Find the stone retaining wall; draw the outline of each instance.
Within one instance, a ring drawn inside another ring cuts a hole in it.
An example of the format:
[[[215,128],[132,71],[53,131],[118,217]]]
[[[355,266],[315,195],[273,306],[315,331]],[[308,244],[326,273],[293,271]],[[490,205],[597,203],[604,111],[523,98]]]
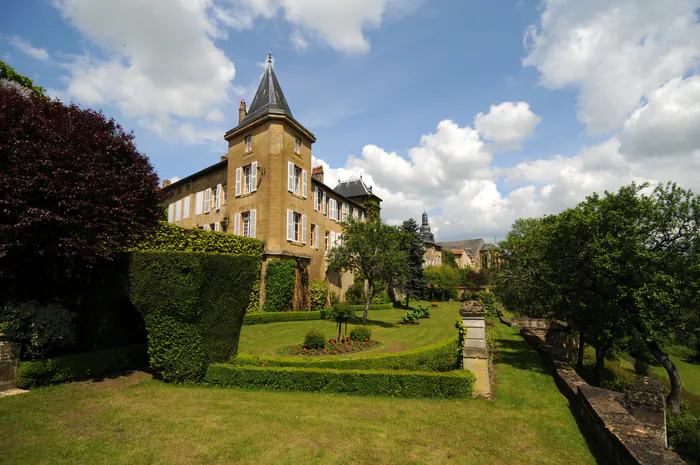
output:
[[[533,330],[522,328],[521,333],[525,340],[539,352],[545,361],[553,367],[555,382],[564,396],[569,400],[572,411],[582,427],[583,432],[600,462],[618,465],[681,465],[685,463],[679,456],[666,447],[665,411],[664,389],[661,384],[648,378],[644,378],[632,384],[627,394],[610,391],[588,385],[562,357],[562,351],[548,343],[547,339],[559,340],[559,336],[542,336],[537,327]],[[554,328],[564,324],[554,321]]]
[[[20,355],[20,345],[9,341],[0,339],[0,391],[15,388],[14,381],[18,367]]]

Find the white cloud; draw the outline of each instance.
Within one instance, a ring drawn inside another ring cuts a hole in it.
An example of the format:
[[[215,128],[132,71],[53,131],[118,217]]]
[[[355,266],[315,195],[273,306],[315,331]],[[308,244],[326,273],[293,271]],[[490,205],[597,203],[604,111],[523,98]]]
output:
[[[624,125],[620,137],[622,144],[621,150],[632,157],[672,156],[700,151],[700,76],[693,76],[686,79],[676,78],[650,93],[646,104],[634,112]]]
[[[292,34],[291,39],[295,47],[304,49],[308,44],[308,38],[313,38],[339,51],[364,53],[370,49],[370,42],[364,33],[365,29],[378,28],[389,14],[408,11],[417,0],[240,0],[227,7],[217,6],[217,17],[231,27],[242,29],[251,29],[256,18],[273,18],[280,9],[285,20],[303,31],[305,35],[301,36],[299,30]]]
[[[67,90],[69,95],[82,103],[90,105],[114,104],[127,116],[135,117],[160,134],[177,136],[180,123],[187,127],[188,119],[207,117],[211,120],[221,120],[221,106],[228,103],[235,66],[211,40],[219,31],[206,1],[182,0],[174,2],[169,0],[107,0],[99,2],[88,0],[56,0],[55,5],[68,20],[87,38],[101,49],[100,57],[90,53],[76,57],[69,66],[72,74]],[[189,131],[185,140],[209,139],[206,135],[200,136]],[[220,141],[224,127],[218,129]]]
[[[290,39],[294,47],[298,51],[306,51],[309,45],[307,41],[299,31],[294,31],[290,37]]]
[[[29,42],[22,38],[18,36],[14,36],[10,38],[10,42],[14,47],[28,55],[36,59],[44,61],[49,59],[49,55],[48,51],[44,48],[39,48],[32,46]]]
[[[614,131],[620,128],[630,114],[636,110],[642,99],[671,79],[682,76],[696,67],[700,58],[700,24],[697,19],[696,11],[700,5],[697,0],[587,0],[545,0],[539,27],[531,27],[526,37],[527,54],[523,65],[536,67],[541,74],[542,84],[549,88],[578,88],[579,119],[594,133]]]
[[[497,152],[521,149],[523,140],[530,137],[542,119],[531,111],[528,102],[505,102],[499,105],[492,105],[488,114],[478,113],[474,121],[475,128],[484,139],[493,142],[492,152]]]

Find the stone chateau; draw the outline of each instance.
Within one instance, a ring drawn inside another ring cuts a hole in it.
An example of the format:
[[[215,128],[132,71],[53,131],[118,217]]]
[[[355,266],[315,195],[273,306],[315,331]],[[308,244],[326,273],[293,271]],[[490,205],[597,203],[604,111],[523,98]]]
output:
[[[322,166],[312,167],[312,145],[316,140],[315,135],[293,117],[272,66],[272,58],[269,54],[266,69],[249,109],[241,100],[238,125],[225,133],[224,137],[228,144],[228,151],[220,161],[174,183],[164,181],[163,186],[170,195],[167,201],[168,221],[184,228],[199,228],[261,239],[265,242],[262,272],[260,306],[264,303],[264,280],[266,265],[272,259],[294,259],[308,268],[309,280],[327,280],[331,291],[342,297],[354,280],[350,273],[339,274],[328,269],[327,251],[337,245],[341,234],[340,222],[350,217],[361,221],[366,220],[373,204],[377,215],[381,201],[360,178],[343,182],[332,188],[324,183],[324,174]]]

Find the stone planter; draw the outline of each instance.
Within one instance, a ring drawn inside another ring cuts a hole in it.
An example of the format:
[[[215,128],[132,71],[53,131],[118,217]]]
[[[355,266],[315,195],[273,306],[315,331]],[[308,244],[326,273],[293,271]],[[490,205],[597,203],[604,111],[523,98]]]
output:
[[[0,332],[0,391],[14,388],[14,381],[19,363],[21,344],[12,341],[16,334],[15,330],[4,330]]]
[[[486,312],[480,312],[466,311],[460,310],[459,313],[462,318],[485,318],[487,314]]]

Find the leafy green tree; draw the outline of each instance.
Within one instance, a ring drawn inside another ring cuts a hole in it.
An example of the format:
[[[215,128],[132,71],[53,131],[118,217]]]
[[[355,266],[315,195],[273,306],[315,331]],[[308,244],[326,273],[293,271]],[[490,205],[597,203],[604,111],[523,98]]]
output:
[[[419,232],[419,225],[412,217],[402,223],[401,230],[405,235],[407,255],[407,263],[408,269],[406,274],[406,278],[403,283],[402,289],[406,297],[406,306],[408,306],[410,298],[416,299],[420,299],[424,297],[427,286],[427,282],[424,275],[423,263],[425,251],[422,237]]]
[[[459,286],[460,280],[459,269],[444,265],[438,266],[429,266],[425,268],[424,272],[426,280],[430,286],[431,298],[436,298],[442,300],[453,298],[456,294],[457,287]]]
[[[340,244],[329,251],[330,269],[341,271],[351,271],[356,274],[362,275],[367,281],[367,286],[365,298],[365,307],[362,318],[363,324],[367,322],[369,309],[373,298],[387,286],[398,273],[403,274],[407,268],[407,253],[403,246],[405,242],[403,235],[398,228],[384,224],[379,221],[358,222],[352,219],[342,224],[343,231]]]
[[[457,268],[457,264],[456,260],[455,255],[452,251],[448,250],[442,250],[442,264],[446,266],[450,266],[456,268]]]
[[[22,87],[27,89],[39,96],[45,96],[45,89],[40,86],[35,86],[32,80],[27,77],[16,72],[12,67],[0,60],[0,81],[5,80],[15,83]]]

